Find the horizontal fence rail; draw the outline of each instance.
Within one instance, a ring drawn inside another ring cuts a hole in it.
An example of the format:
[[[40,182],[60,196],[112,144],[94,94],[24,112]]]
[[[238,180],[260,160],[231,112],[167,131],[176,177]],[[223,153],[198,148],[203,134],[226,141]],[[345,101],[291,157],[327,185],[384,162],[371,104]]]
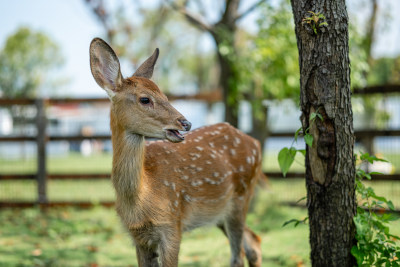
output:
[[[46,138],[47,141],[80,141],[88,139],[95,140],[110,140],[112,135],[47,135]],[[400,136],[400,130],[356,130],[355,135],[356,139],[360,139],[368,137],[368,138],[373,137],[379,137]],[[0,142],[13,142],[32,141],[36,141],[37,137],[31,136],[0,136]],[[272,132],[268,134],[268,137],[294,137],[294,131],[290,131],[288,132]]]
[[[53,141],[72,141],[95,140],[105,141],[111,138],[110,134],[100,135],[47,135],[46,132],[47,119],[45,111],[46,107],[53,105],[64,104],[95,103],[109,103],[109,98],[80,98],[46,99],[0,99],[0,106],[25,105],[35,106],[37,110],[36,120],[34,122],[37,129],[37,136],[0,136],[0,142],[35,142],[37,147],[37,172],[25,174],[4,174],[0,173],[0,181],[11,180],[33,180],[37,182],[37,188],[38,200],[35,202],[17,201],[19,202],[5,201],[0,201],[0,207],[32,207],[38,205],[41,207],[51,207],[76,206],[84,208],[96,205],[101,205],[109,207],[113,205],[113,201],[103,201],[96,203],[81,201],[48,201],[47,194],[47,180],[87,180],[110,179],[110,173],[101,173],[95,174],[85,173],[71,173],[55,174],[47,172],[46,159],[46,143]],[[396,136],[400,136],[400,129],[388,130],[383,130],[371,129],[369,130],[359,130],[355,131],[356,139],[361,140],[368,138]],[[355,89],[353,93],[355,95],[400,93],[400,85],[385,85],[359,89]],[[221,92],[217,92],[205,93],[192,96],[183,95],[179,96],[167,96],[171,100],[194,100],[203,101],[209,103],[214,103],[222,100]],[[400,174],[382,175],[372,175],[372,181],[400,181]],[[286,132],[270,132],[267,137],[293,137],[295,132],[290,131]],[[285,179],[304,179],[305,175],[301,172],[292,172],[286,174]],[[272,179],[280,179],[284,178],[281,172],[265,172],[266,176]]]

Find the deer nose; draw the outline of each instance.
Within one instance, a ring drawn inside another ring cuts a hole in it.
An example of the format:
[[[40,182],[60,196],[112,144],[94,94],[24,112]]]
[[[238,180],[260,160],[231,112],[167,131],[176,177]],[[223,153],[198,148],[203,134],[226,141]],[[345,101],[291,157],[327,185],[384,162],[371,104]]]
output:
[[[179,120],[179,121],[186,131],[189,131],[191,128],[192,124],[188,121],[185,119],[181,120]]]

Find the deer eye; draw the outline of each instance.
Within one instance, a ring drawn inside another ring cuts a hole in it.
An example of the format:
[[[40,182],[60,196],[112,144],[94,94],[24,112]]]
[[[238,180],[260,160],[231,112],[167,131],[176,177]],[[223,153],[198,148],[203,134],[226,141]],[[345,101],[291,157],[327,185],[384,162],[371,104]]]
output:
[[[142,97],[139,99],[140,103],[145,105],[150,104],[150,99],[147,97]]]

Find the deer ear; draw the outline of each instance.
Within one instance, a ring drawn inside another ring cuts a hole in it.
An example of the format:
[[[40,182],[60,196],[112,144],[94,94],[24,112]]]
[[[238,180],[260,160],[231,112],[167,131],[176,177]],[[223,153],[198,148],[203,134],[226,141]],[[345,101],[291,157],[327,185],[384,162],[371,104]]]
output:
[[[156,48],[153,54],[140,66],[132,76],[141,77],[143,77],[149,79],[152,77],[154,68],[155,65],[159,55],[159,50],[160,49]]]
[[[106,91],[111,99],[113,98],[115,94],[122,82],[122,75],[120,69],[120,64],[118,59],[115,53],[112,49],[106,42],[99,38],[92,39],[90,46],[90,65],[92,74],[94,78],[98,85]]]

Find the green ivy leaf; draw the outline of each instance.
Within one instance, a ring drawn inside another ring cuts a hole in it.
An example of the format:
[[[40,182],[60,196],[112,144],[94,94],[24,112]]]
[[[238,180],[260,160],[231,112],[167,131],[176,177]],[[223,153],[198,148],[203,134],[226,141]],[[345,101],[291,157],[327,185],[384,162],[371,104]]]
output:
[[[295,138],[294,138],[297,143],[298,136],[300,132],[302,129],[302,127],[300,127],[295,133]]]
[[[307,133],[304,137],[304,139],[306,143],[309,147],[312,147],[313,141],[313,136]]]
[[[292,147],[290,149],[286,147],[282,149],[281,150],[278,155],[278,161],[279,165],[284,177],[286,177],[286,175],[290,167],[294,161],[296,153],[296,149]]]
[[[364,258],[364,253],[360,250],[359,249],[357,246],[353,246],[351,250],[351,254],[356,258],[357,262],[358,267],[359,266],[363,266],[362,265]]]
[[[378,158],[374,155],[370,155],[369,153],[365,153],[361,155],[360,158],[363,161],[367,161],[372,164],[374,161],[387,162],[389,161],[382,159]]]
[[[307,196],[305,196],[301,198],[296,201],[296,204],[302,201],[303,200],[307,199]]]
[[[294,227],[296,227],[301,223],[306,224],[306,222],[308,219],[308,217],[304,218],[303,220],[293,219],[290,220],[285,222],[283,222],[285,223],[281,226],[284,227],[289,224],[292,223],[294,223]]]
[[[395,209],[394,205],[393,205],[392,201],[388,200],[390,201],[387,201],[386,203],[390,210],[394,211]]]
[[[299,153],[303,154],[303,156],[306,156],[306,150],[304,149],[300,149],[302,150],[297,150],[297,152],[301,152]]]
[[[309,120],[311,121],[315,119],[317,115],[317,114],[318,113],[314,112],[310,114],[310,116]]]

